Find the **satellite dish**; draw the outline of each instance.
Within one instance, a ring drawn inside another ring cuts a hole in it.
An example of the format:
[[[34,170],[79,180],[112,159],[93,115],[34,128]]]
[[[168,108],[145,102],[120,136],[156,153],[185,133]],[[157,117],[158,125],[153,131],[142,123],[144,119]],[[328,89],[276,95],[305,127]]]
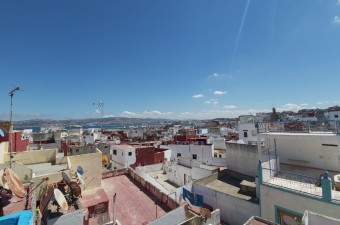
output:
[[[106,167],[109,163],[109,159],[107,155],[105,154],[103,154],[102,157],[102,164]]]
[[[81,175],[85,174],[84,173],[84,169],[80,166],[77,166],[77,171],[75,171]]]
[[[62,192],[58,189],[54,189],[54,196],[58,204],[62,209],[67,210],[68,210],[68,204]]]
[[[77,183],[72,181],[71,183],[70,181],[69,187],[70,185],[71,193],[76,197],[81,197],[81,188]]]
[[[66,172],[62,171],[62,176],[63,180],[67,183],[65,184],[69,184],[71,182],[71,178],[69,176]]]
[[[83,185],[85,184],[84,180],[82,176],[79,172],[76,172],[77,176],[78,179],[80,184]]]
[[[5,189],[9,189],[11,191],[17,196],[21,198],[25,197],[25,190],[23,184],[20,179],[11,169],[7,168],[5,168],[2,173],[1,178],[2,185]]]
[[[0,169],[0,186],[1,186],[5,189],[9,189],[7,184],[3,177],[4,172],[3,168],[1,171]]]

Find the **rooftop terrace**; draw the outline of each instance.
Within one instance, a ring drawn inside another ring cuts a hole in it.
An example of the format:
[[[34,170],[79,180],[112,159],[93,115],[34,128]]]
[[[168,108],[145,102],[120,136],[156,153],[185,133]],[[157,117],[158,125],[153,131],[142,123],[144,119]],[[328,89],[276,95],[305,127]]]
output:
[[[112,218],[113,200],[113,196],[116,192],[116,219],[123,225],[139,225],[145,223],[150,222],[163,215],[164,215],[171,210],[162,204],[157,201],[155,205],[154,197],[151,197],[151,195],[140,188],[131,180],[126,175],[122,175],[104,179],[102,181],[102,186],[105,190],[109,197],[110,201],[109,209],[111,218]]]

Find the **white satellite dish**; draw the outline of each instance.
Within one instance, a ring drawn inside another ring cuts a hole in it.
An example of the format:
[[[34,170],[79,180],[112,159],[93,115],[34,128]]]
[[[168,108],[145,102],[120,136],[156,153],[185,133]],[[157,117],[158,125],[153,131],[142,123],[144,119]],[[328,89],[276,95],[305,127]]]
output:
[[[85,184],[84,180],[82,176],[79,172],[76,172],[77,176],[78,179],[80,184],[83,185]]]
[[[54,196],[58,204],[62,209],[67,210],[68,210],[68,204],[62,192],[58,189],[54,189]]]
[[[62,176],[63,180],[67,183],[65,184],[69,184],[71,182],[71,178],[70,177],[66,172],[62,171]]]

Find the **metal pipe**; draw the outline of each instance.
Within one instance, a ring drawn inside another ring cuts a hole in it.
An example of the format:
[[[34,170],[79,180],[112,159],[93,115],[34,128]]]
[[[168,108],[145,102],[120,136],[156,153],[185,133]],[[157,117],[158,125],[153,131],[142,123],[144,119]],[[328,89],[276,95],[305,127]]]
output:
[[[10,168],[11,170],[12,160],[12,154],[13,138],[13,132],[12,115],[12,109],[13,101],[12,103],[13,96],[16,91],[20,90],[20,87],[16,87],[9,92],[10,100],[10,136],[11,136],[9,140],[10,148],[9,147],[10,153]]]

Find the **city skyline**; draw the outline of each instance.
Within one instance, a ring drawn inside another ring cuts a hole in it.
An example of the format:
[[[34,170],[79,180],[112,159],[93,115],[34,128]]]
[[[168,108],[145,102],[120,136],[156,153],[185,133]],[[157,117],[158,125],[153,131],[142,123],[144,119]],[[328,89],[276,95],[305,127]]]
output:
[[[170,1],[110,1],[98,2],[80,1],[36,2],[0,1],[0,78],[0,120],[9,120],[10,102],[8,92],[18,85],[22,90],[15,93],[13,100],[13,120],[37,119],[69,119],[101,117],[101,108],[92,103],[104,102],[104,117],[122,117],[184,119],[194,119],[233,118],[239,115],[260,112],[270,112],[272,107],[276,107],[277,111],[295,111],[305,108],[325,108],[340,104],[340,97],[338,93],[340,52],[340,0],[266,1],[245,0],[223,1]]]

